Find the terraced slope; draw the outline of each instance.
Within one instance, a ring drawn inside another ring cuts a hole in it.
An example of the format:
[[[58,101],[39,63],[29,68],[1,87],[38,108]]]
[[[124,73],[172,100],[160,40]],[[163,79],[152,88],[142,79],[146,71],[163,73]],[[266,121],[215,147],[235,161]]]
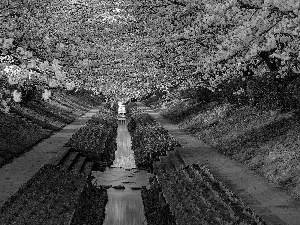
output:
[[[157,181],[160,186],[172,213],[174,213],[176,220],[176,224],[235,224],[265,224],[260,218],[226,187],[212,176],[208,169],[203,166],[196,164],[180,169],[163,169],[158,171]]]

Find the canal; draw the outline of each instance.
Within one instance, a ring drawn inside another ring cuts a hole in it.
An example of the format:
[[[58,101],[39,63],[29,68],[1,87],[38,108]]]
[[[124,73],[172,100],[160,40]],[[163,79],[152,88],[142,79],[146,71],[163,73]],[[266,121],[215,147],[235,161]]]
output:
[[[122,117],[118,119],[117,152],[116,150],[114,163],[111,167],[107,167],[104,172],[96,171],[92,171],[92,175],[97,186],[109,185],[113,186],[108,189],[108,202],[106,206],[106,215],[104,223],[106,225],[138,225],[147,224],[144,212],[144,208],[141,195],[141,190],[142,186],[149,187],[149,178],[153,175],[146,171],[137,169],[135,163],[134,154],[131,148],[131,137],[127,127],[127,119]]]

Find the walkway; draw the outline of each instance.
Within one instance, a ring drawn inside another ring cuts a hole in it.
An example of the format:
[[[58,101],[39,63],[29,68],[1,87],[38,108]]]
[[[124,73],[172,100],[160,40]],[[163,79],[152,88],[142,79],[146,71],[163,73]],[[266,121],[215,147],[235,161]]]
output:
[[[182,159],[185,165],[189,165],[195,163],[199,163],[208,167],[213,175],[227,186],[249,206],[263,219],[270,225],[282,225],[286,224],[293,225],[300,225],[300,207],[299,203],[294,201],[289,195],[282,191],[277,186],[270,183],[264,178],[259,176],[252,171],[246,168],[243,164],[235,162],[220,154],[211,147],[200,140],[184,133],[183,131],[179,130],[178,126],[173,124],[169,121],[161,116],[158,112],[155,112],[138,101],[138,106],[159,122],[172,136],[178,140],[182,147],[176,148],[177,151]],[[179,160],[178,162],[172,162],[175,164],[180,164]]]
[[[58,155],[61,155],[70,148],[63,147],[68,141],[75,132],[81,127],[83,127],[88,120],[99,111],[102,105],[93,109],[92,109],[71,123],[52,135],[48,138],[42,141],[35,146],[29,151],[17,158],[11,163],[4,165],[0,170],[0,209],[5,202],[14,194],[37,172],[46,164],[50,163],[52,158]]]

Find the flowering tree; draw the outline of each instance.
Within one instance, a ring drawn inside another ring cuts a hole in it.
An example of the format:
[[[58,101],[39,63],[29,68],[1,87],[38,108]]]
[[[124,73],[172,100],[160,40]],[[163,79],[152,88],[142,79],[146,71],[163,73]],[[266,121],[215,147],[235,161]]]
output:
[[[248,75],[265,76],[273,75],[267,79],[277,79],[291,76],[295,79],[299,74],[299,1],[261,0],[254,1],[242,0],[211,1],[205,0],[200,1],[186,0],[163,0],[159,1],[132,1],[132,6],[136,17],[135,26],[139,28],[139,34],[147,44],[144,48],[149,61],[155,62],[156,68],[164,68],[166,79],[177,80],[181,86],[185,84],[186,88],[191,87],[191,84],[203,85],[214,91],[225,82],[230,82],[238,77],[244,77]],[[242,94],[246,90],[240,90],[238,85],[237,90],[232,91],[236,94]],[[191,81],[196,77],[199,82]]]
[[[49,96],[51,88],[60,87],[69,90],[82,87],[95,90],[111,96],[125,95],[129,97],[142,95],[156,88],[178,87],[184,89],[202,86],[214,91],[227,82],[246,75],[264,76],[270,71],[274,77],[280,78],[299,74],[299,14],[300,5],[297,0],[181,0],[138,0],[77,0],[61,1],[57,0],[31,1],[10,0],[0,2],[0,77],[7,86],[13,86],[18,90],[26,84],[39,85],[43,87],[43,96]],[[239,94],[244,92],[239,88],[232,93]]]

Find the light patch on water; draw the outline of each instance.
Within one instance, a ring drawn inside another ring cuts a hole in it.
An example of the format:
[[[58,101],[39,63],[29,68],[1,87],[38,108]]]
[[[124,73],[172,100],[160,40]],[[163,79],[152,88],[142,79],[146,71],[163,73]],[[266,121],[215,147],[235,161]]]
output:
[[[93,171],[92,176],[96,177],[95,178],[92,182],[96,182],[98,186],[105,185],[110,185],[115,186],[122,185],[126,188],[136,187],[140,187],[144,186],[148,187],[149,183],[148,181],[151,176],[153,176],[153,175],[143,170],[125,170],[121,168],[107,168],[106,171],[102,172],[97,171]]]

